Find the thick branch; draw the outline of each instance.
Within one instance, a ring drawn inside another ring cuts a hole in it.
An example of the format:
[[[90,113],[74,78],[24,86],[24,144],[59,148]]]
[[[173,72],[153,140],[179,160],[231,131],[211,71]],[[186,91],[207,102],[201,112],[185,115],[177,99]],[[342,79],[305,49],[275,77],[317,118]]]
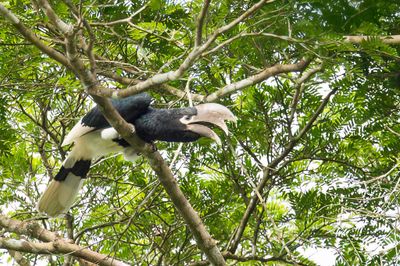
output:
[[[104,72],[99,72],[98,74],[108,78],[110,78],[121,84],[129,86],[142,82],[139,80],[120,76],[115,73],[108,71],[102,71]],[[167,84],[162,84],[154,89],[160,92],[166,92],[179,98],[188,98],[187,93],[172,86]],[[204,101],[205,96],[204,96],[200,94],[191,93],[191,99],[197,102],[201,102]]]
[[[36,223],[21,222],[21,221],[11,219],[3,215],[0,215],[0,227],[5,229],[7,231],[16,233],[20,235],[24,235],[38,239],[42,241],[48,242],[53,241],[60,237],[55,233],[42,228]]]
[[[94,263],[98,263],[99,265],[116,266],[126,266],[128,265],[117,260],[91,250],[85,247],[70,243],[69,240],[61,238],[55,233],[47,230],[41,227],[36,223],[23,222],[9,218],[3,215],[0,215],[0,227],[9,232],[13,232],[19,235],[24,235],[44,241],[46,243],[40,243],[30,242],[23,240],[0,238],[0,248],[24,252],[39,254],[68,254],[75,257],[81,258]]]
[[[291,64],[283,65],[279,64],[265,69],[261,72],[255,75],[249,77],[245,79],[230,84],[207,96],[204,96],[200,94],[191,94],[191,98],[195,101],[200,102],[215,102],[220,98],[258,83],[268,78],[278,74],[298,71],[302,71],[310,62],[307,60],[302,60],[295,64]],[[111,78],[124,85],[138,84],[140,81],[138,80],[122,77],[110,72],[102,72],[101,75]],[[180,98],[187,97],[186,93],[174,87],[167,84],[161,84],[159,87],[159,91],[165,91]],[[310,71],[309,76],[315,72]]]
[[[355,44],[359,44],[365,41],[367,41],[371,39],[376,38],[380,39],[383,43],[387,44],[398,45],[400,44],[400,35],[390,35],[388,36],[345,36],[344,38],[345,42],[353,43]]]
[[[71,256],[75,256],[100,265],[124,266],[128,266],[128,264],[115,260],[106,256],[93,251],[91,251],[77,245],[68,243],[64,240],[58,240],[51,242],[39,243],[23,240],[0,238],[0,249],[5,249],[28,253],[53,255],[54,254],[67,254]]]
[[[70,25],[64,22],[59,18],[50,5],[47,0],[39,0],[38,2],[44,12],[51,22],[63,33],[67,33],[71,31],[73,27]]]
[[[271,67],[265,68],[262,72],[239,81],[228,85],[211,94],[205,98],[205,102],[213,102],[224,96],[232,93],[247,87],[258,83],[270,77],[278,74],[304,70],[303,69],[309,64],[309,60],[302,60],[295,64],[290,64],[284,65],[278,64]]]
[[[204,96],[200,94],[191,94],[192,100],[199,102],[214,102],[221,98],[230,94],[248,87],[258,83],[271,77],[278,74],[291,72],[302,71],[308,65],[310,61],[306,60],[302,60],[295,64],[290,64],[284,65],[280,64],[270,67],[266,68],[261,72],[257,74],[236,82],[228,85],[207,96]],[[113,79],[118,82],[125,85],[139,84],[141,81],[124,77],[119,76],[116,74],[109,72],[101,72],[99,74]],[[186,93],[174,87],[167,84],[160,84],[158,91],[165,91],[171,94],[181,98],[187,97]],[[314,69],[308,71],[306,76],[313,74]]]

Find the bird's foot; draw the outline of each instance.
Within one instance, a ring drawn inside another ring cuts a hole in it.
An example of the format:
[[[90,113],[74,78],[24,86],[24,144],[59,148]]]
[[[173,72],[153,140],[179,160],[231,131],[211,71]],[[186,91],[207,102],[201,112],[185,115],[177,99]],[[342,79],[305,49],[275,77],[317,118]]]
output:
[[[130,147],[126,147],[123,151],[123,155],[125,159],[125,160],[129,161],[134,162],[137,160],[140,155],[135,149],[129,146]]]
[[[128,123],[131,128],[131,133],[134,134],[136,133],[135,126],[133,124],[129,123]]]
[[[152,151],[152,152],[156,152],[158,150],[155,143],[153,142],[148,143],[151,145]]]

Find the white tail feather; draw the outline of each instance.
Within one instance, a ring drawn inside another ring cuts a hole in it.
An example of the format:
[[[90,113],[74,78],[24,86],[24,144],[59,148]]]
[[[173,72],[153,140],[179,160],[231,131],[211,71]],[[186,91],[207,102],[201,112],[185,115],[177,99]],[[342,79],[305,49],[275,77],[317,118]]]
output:
[[[49,216],[53,217],[58,216],[67,212],[73,203],[83,183],[83,179],[82,178],[71,173],[69,173],[65,180],[61,182],[56,180],[52,180],[46,190],[40,198],[38,203],[37,208],[39,212],[45,213]]]

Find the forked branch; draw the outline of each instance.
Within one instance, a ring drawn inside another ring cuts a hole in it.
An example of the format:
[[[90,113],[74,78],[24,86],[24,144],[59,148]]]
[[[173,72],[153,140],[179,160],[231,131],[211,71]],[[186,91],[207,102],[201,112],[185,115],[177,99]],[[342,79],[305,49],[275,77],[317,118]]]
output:
[[[33,242],[25,240],[21,240],[6,238],[0,238],[0,248],[17,251],[38,254],[66,254],[92,262],[100,265],[113,266],[127,266],[128,264],[117,260],[106,255],[101,254],[91,250],[89,248],[70,243],[68,239],[61,238],[55,233],[43,228],[36,223],[29,223],[11,219],[3,215],[0,215],[0,228],[8,232],[11,232],[37,239],[43,242]]]

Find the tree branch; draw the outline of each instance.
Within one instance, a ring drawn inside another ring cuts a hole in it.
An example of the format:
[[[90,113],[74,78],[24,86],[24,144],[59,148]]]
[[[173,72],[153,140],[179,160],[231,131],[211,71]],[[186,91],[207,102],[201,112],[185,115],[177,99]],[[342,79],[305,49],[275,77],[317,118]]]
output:
[[[215,265],[225,265],[224,260],[216,245],[215,241],[208,232],[200,218],[183,194],[178,185],[170,169],[163,159],[159,152],[153,150],[152,145],[146,144],[134,134],[132,134],[132,127],[125,121],[123,119],[111,104],[110,100],[95,95],[91,95],[108,121],[124,139],[147,158],[151,167],[156,173],[175,206],[182,216],[193,234],[200,249],[206,254],[208,259]]]
[[[108,256],[95,252],[85,247],[70,243],[69,240],[61,238],[55,233],[47,230],[41,227],[36,223],[23,222],[9,218],[3,215],[0,215],[0,227],[6,231],[28,236],[46,242],[44,243],[39,243],[22,240],[0,238],[0,248],[24,252],[39,254],[66,254],[86,260],[100,265],[115,266],[126,266],[128,265]]]
[[[207,231],[199,216],[195,211],[187,200],[177,184],[171,171],[158,152],[153,150],[152,145],[145,143],[134,134],[132,126],[127,123],[113,107],[110,100],[97,96],[113,91],[100,85],[93,71],[89,71],[78,55],[76,41],[76,32],[71,31],[71,27],[64,27],[64,23],[60,22],[55,14],[51,14],[53,22],[57,28],[66,35],[65,41],[68,59],[64,57],[61,59],[69,61],[66,65],[76,73],[83,86],[86,88],[87,92],[91,95],[101,111],[111,125],[116,129],[118,133],[149,160],[149,163],[158,176],[172,200],[191,230],[200,249],[206,254],[208,259],[215,265],[225,265],[225,261],[217,247],[215,241]],[[175,72],[174,76],[183,74],[185,68],[191,64],[199,54],[190,56],[185,61],[182,67]],[[141,84],[152,84],[153,79],[149,79]],[[5,10],[7,15],[12,14],[8,10],[3,7],[0,11]],[[53,10],[47,6],[46,11],[51,13]],[[169,77],[170,73],[166,75],[161,73],[161,77]],[[33,42],[34,45],[41,45],[43,43]],[[41,0],[41,4],[46,4],[46,0]],[[17,19],[14,15],[10,17]],[[46,48],[41,50],[47,52]]]
[[[255,75],[249,77],[245,79],[232,83],[228,85],[209,95],[205,98],[205,102],[213,102],[217,100],[222,97],[237,91],[265,80],[270,77],[281,73],[285,73],[303,70],[311,61],[304,59],[295,64],[289,64],[285,65],[279,64],[266,68],[261,72]]]
[[[114,80],[118,82],[123,85],[130,86],[134,84],[137,84],[142,81],[139,80],[126,77],[119,76],[119,75],[110,71],[105,71],[97,73],[100,75]],[[166,92],[179,98],[187,98],[187,94],[183,91],[176,88],[168,84],[162,84],[154,89],[157,91],[162,92]],[[197,102],[201,102],[204,100],[205,96],[198,94],[191,93],[191,99]]]
[[[148,7],[148,3],[147,3],[144,5],[136,11],[131,15],[129,17],[118,20],[113,21],[109,22],[101,23],[103,22],[91,23],[92,26],[112,26],[120,24],[128,23],[128,22],[132,21],[133,18],[139,14]]]
[[[0,248],[22,252],[37,254],[45,254],[49,255],[58,254],[67,254],[73,256],[79,257],[91,262],[97,263],[98,265],[111,266],[128,266],[128,264],[119,261],[112,258],[108,258],[108,256],[100,254],[77,245],[68,243],[64,240],[56,240],[52,242],[40,243],[32,242],[24,240],[11,239],[5,238],[0,237]]]
[[[64,34],[69,32],[73,29],[72,25],[66,23],[61,20],[54,11],[50,5],[47,0],[39,0],[38,3],[41,7],[43,11],[44,11],[46,15],[52,23],[53,24]]]
[[[247,10],[241,15],[226,25],[216,30],[208,39],[205,43],[200,46],[195,46],[182,63],[177,69],[169,72],[155,75],[152,77],[135,85],[119,91],[109,92],[113,98],[121,98],[136,94],[145,90],[151,87],[162,84],[166,82],[176,80],[184,75],[184,74],[194,63],[201,55],[204,52],[212,45],[218,36],[227,31],[231,29],[235,26],[249,17],[262,7],[264,4],[274,2],[274,0],[261,0],[255,4]]]
[[[198,17],[197,22],[197,27],[195,43],[195,47],[201,45],[202,35],[204,21],[207,14],[207,13],[211,0],[205,0],[203,6],[203,7]]]
[[[359,44],[365,41],[376,38],[380,39],[383,43],[387,44],[398,45],[400,44],[400,35],[390,35],[386,36],[344,36],[344,41],[349,43],[358,44]]]
[[[152,145],[144,143],[140,138],[133,134],[134,128],[123,119],[113,106],[110,100],[96,95],[106,90],[99,83],[93,71],[88,71],[84,64],[78,56],[76,43],[74,34],[67,33],[66,41],[67,53],[69,61],[77,74],[81,82],[98,106],[100,110],[107,120],[128,143],[147,158],[151,167],[155,171],[164,187],[191,230],[196,240],[199,247],[207,256],[210,261],[215,265],[225,265],[225,262],[213,239],[206,229],[200,218],[187,200],[177,184],[170,169],[158,152],[153,149]]]
[[[65,56],[56,50],[50,47],[45,44],[28,28],[9,10],[0,3],[0,14],[10,22],[23,36],[27,40],[33,44],[44,53],[55,60],[59,62],[65,66],[71,69],[71,66]]]
[[[295,92],[292,101],[290,105],[290,114],[288,120],[288,129],[289,137],[292,138],[292,125],[297,107],[298,104],[300,100],[302,92],[304,88],[304,82],[305,82],[312,76],[323,69],[323,64],[321,64],[317,66],[308,70],[303,73],[302,73],[301,77],[296,80],[295,83]]]
[[[291,263],[285,259],[281,257],[269,256],[265,257],[255,256],[239,256],[227,251],[226,250],[223,254],[224,258],[228,260],[228,259],[233,260],[239,262],[243,262],[256,261],[264,263],[272,262],[276,261],[278,262],[282,262]],[[209,265],[209,261],[205,260],[204,261],[200,261],[196,262],[190,264],[190,266],[198,266]]]
[[[21,253],[14,250],[10,250],[8,251],[9,253],[13,258],[18,265],[23,266],[29,266],[31,265],[29,261],[22,256]]]
[[[255,209],[259,200],[257,195],[262,193],[262,191],[270,178],[272,172],[276,171],[275,169],[278,165],[293,149],[296,145],[308,131],[309,131],[316,120],[322,112],[329,101],[331,96],[338,90],[334,88],[323,100],[313,115],[307,123],[291,141],[287,145],[280,155],[275,158],[269,165],[265,167],[263,171],[263,175],[262,179],[258,185],[257,184],[256,192],[251,198],[249,203],[243,216],[237,231],[236,230],[234,238],[232,241],[229,250],[230,252],[235,253],[240,241],[251,215]]]

